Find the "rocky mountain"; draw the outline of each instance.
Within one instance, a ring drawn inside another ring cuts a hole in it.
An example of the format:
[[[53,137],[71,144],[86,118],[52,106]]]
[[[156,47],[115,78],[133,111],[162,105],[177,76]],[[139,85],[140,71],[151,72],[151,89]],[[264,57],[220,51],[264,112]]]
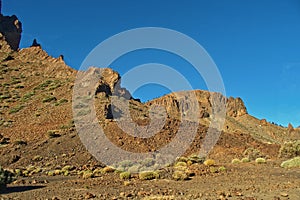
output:
[[[98,121],[105,131],[107,137],[117,146],[129,151],[136,151],[145,152],[154,152],[172,140],[181,124],[182,108],[178,95],[186,97],[195,94],[197,102],[199,121],[187,121],[185,129],[189,132],[194,123],[199,123],[195,138],[191,138],[191,145],[185,154],[198,153],[213,117],[211,97],[215,97],[226,104],[225,125],[220,128],[221,133],[220,139],[211,153],[211,157],[216,156],[221,160],[227,158],[233,157],[250,147],[258,148],[270,156],[277,157],[279,145],[288,139],[297,139],[300,135],[298,129],[286,128],[271,124],[265,120],[260,120],[248,114],[242,99],[233,97],[227,98],[219,94],[201,90],[172,93],[145,103],[133,98],[128,90],[121,87],[121,76],[110,68],[91,68],[86,72],[79,72],[71,68],[64,62],[63,57],[54,58],[46,53],[39,44],[28,48],[19,49],[22,27],[16,16],[8,17],[0,15],[0,129],[0,148],[0,165],[9,166],[23,166],[32,163],[32,158],[37,155],[43,156],[43,163],[71,163],[78,165],[95,161],[82,144],[78,136],[74,124],[72,105],[75,81],[77,76],[88,76],[100,73],[101,77],[96,81],[92,92],[84,93],[82,97],[84,101],[94,100]],[[151,117],[155,116],[158,120],[165,116],[165,121],[158,133],[148,138],[138,137],[128,121],[123,121],[122,128],[119,127],[118,119],[126,116],[131,118],[137,125],[146,127],[145,132],[150,131]],[[118,106],[111,103],[114,98],[121,99],[124,104],[130,105],[126,113],[122,108],[122,103]],[[166,114],[149,110],[154,104],[164,107]],[[85,103],[76,106],[85,109]],[[81,114],[87,111],[83,109]],[[132,133],[130,135],[124,129]]]

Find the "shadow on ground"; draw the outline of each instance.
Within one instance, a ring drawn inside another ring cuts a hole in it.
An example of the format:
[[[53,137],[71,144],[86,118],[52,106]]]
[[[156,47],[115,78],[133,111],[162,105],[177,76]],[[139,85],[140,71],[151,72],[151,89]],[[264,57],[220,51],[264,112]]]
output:
[[[0,190],[0,194],[4,194],[15,193],[28,191],[38,189],[46,187],[44,186],[11,186],[13,187],[8,187]]]

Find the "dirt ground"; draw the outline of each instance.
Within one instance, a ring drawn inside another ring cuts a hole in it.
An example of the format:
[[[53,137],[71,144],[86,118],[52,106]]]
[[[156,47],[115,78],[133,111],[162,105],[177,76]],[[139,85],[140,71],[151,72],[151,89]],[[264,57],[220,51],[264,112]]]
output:
[[[164,179],[145,181],[139,180],[136,176],[127,181],[121,180],[118,174],[114,173],[106,174],[100,177],[87,179],[83,179],[76,176],[62,177],[64,176],[56,176],[52,177],[46,176],[35,176],[27,178],[18,179],[15,183],[8,185],[7,189],[1,192],[1,199],[213,199],[254,199],[272,199],[276,200],[283,199],[288,199],[297,200],[300,196],[300,169],[294,169],[287,170],[279,167],[280,161],[269,161],[265,164],[249,163],[231,164],[223,165],[227,168],[227,172],[217,173],[202,173],[186,181],[179,181]],[[203,171],[203,166],[198,170]]]

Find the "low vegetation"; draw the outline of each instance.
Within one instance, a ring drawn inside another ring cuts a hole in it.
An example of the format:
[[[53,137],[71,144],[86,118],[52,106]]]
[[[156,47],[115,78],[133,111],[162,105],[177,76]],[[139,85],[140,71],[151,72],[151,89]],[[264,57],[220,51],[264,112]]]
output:
[[[258,164],[262,164],[266,163],[266,159],[264,158],[258,158],[254,161]]]
[[[297,157],[293,158],[289,160],[285,161],[281,163],[281,167],[286,168],[291,168],[300,167],[300,157]]]
[[[140,172],[139,175],[139,179],[142,180],[148,180],[157,179],[159,178],[159,174],[155,172],[151,171],[146,172],[148,171],[144,172]]]
[[[242,162],[238,159],[236,158],[231,161],[232,164],[237,164]]]
[[[203,164],[207,166],[214,166],[216,164],[214,160],[210,159],[206,159],[208,160],[205,160]]]
[[[25,107],[23,105],[19,105],[13,108],[8,112],[11,114],[16,113],[23,109]]]
[[[286,142],[282,145],[279,151],[279,157],[282,158],[291,158],[295,157],[300,156],[300,140],[295,140],[297,141],[292,141]]]

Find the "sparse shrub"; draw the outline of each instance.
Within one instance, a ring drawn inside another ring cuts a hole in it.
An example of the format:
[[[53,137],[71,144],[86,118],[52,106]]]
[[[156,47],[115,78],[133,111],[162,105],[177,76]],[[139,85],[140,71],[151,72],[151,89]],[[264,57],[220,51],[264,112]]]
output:
[[[261,152],[257,149],[253,148],[249,148],[245,150],[243,154],[244,156],[249,158],[250,160],[254,160],[261,157],[264,157]]]
[[[54,171],[48,171],[47,174],[49,176],[55,176],[55,175]]]
[[[62,136],[59,134],[55,132],[57,131],[53,130],[48,130],[47,133],[48,137],[51,138],[56,138]]]
[[[4,94],[0,96],[0,100],[3,100],[12,98],[13,97],[9,94]]]
[[[70,172],[67,170],[65,171],[63,171],[63,175],[65,176],[69,176]]]
[[[19,80],[14,80],[9,84],[13,85],[21,83],[21,81]]]
[[[209,170],[211,173],[217,173],[218,172],[218,168],[216,167],[210,167]]]
[[[202,157],[202,158],[197,155],[193,154],[195,155],[192,155],[188,157],[189,161],[191,161],[193,163],[205,163],[203,162],[207,159],[204,157]]]
[[[232,164],[237,164],[242,162],[238,159],[236,158],[231,161]]]
[[[172,177],[173,179],[177,181],[182,180],[188,180],[189,178],[189,177],[185,171],[177,170],[173,172]]]
[[[21,176],[22,174],[22,170],[20,169],[15,169],[14,172],[16,176]]]
[[[144,172],[140,172],[139,175],[139,179],[142,180],[148,180],[157,179],[159,178],[159,174],[155,172],[151,171],[146,171]]]
[[[61,170],[57,169],[58,170],[54,170],[54,174],[56,175],[60,175],[61,174]]]
[[[175,165],[175,167],[180,167],[178,166],[182,167],[186,167],[187,165],[187,163],[185,162],[177,162]]]
[[[31,165],[30,165],[25,169],[30,172],[34,170],[35,170],[35,166]]]
[[[11,114],[16,113],[23,109],[25,107],[23,105],[19,105],[13,108],[8,112]]]
[[[215,165],[215,161],[212,159],[209,159],[205,160],[203,164],[207,166],[214,166]]]
[[[71,165],[67,165],[63,167],[62,170],[63,171],[71,171],[75,169],[75,167]]]
[[[29,172],[29,176],[34,175],[32,174],[36,174],[42,172],[42,169],[38,167],[33,170]]]
[[[30,99],[31,97],[35,95],[35,92],[28,92],[30,93],[26,93],[22,98],[22,101],[26,101]]]
[[[53,81],[51,80],[47,80],[38,86],[33,89],[35,90],[43,90],[49,86]]]
[[[261,164],[266,163],[266,159],[264,158],[257,158],[255,161],[256,163]]]
[[[242,163],[246,163],[250,162],[250,159],[247,157],[243,158],[241,161]]]
[[[57,97],[52,96],[49,96],[45,97],[42,101],[43,103],[47,103],[58,100],[55,98]]]
[[[5,187],[7,187],[5,186],[15,180],[14,177],[14,173],[11,172],[7,170],[4,170],[0,165],[0,188]]]
[[[282,145],[279,151],[279,157],[282,158],[291,158],[295,157],[300,156],[300,140],[295,140],[297,141],[292,141],[286,142]]]
[[[24,170],[23,172],[22,170],[22,174],[24,177],[28,177],[30,172],[28,170]]]
[[[82,177],[82,178],[86,179],[91,178],[95,177],[94,176],[93,172],[91,170],[87,170],[83,172]]]
[[[129,172],[124,172],[120,173],[120,178],[123,179],[130,179],[131,177],[131,173]]]
[[[55,106],[59,106],[60,105],[68,102],[68,100],[66,99],[60,99],[59,101],[55,103]]]
[[[220,167],[219,167],[218,171],[220,172],[224,172],[228,170],[223,166],[222,166]]]
[[[103,173],[102,169],[98,168],[96,168],[93,172],[93,173],[95,177],[100,176],[101,176],[102,172]]]
[[[285,161],[281,163],[281,167],[286,168],[291,168],[300,167],[300,157],[297,157],[293,158],[289,160]]]
[[[43,157],[38,155],[36,156],[32,159],[32,160],[36,162],[40,161],[44,158]]]

